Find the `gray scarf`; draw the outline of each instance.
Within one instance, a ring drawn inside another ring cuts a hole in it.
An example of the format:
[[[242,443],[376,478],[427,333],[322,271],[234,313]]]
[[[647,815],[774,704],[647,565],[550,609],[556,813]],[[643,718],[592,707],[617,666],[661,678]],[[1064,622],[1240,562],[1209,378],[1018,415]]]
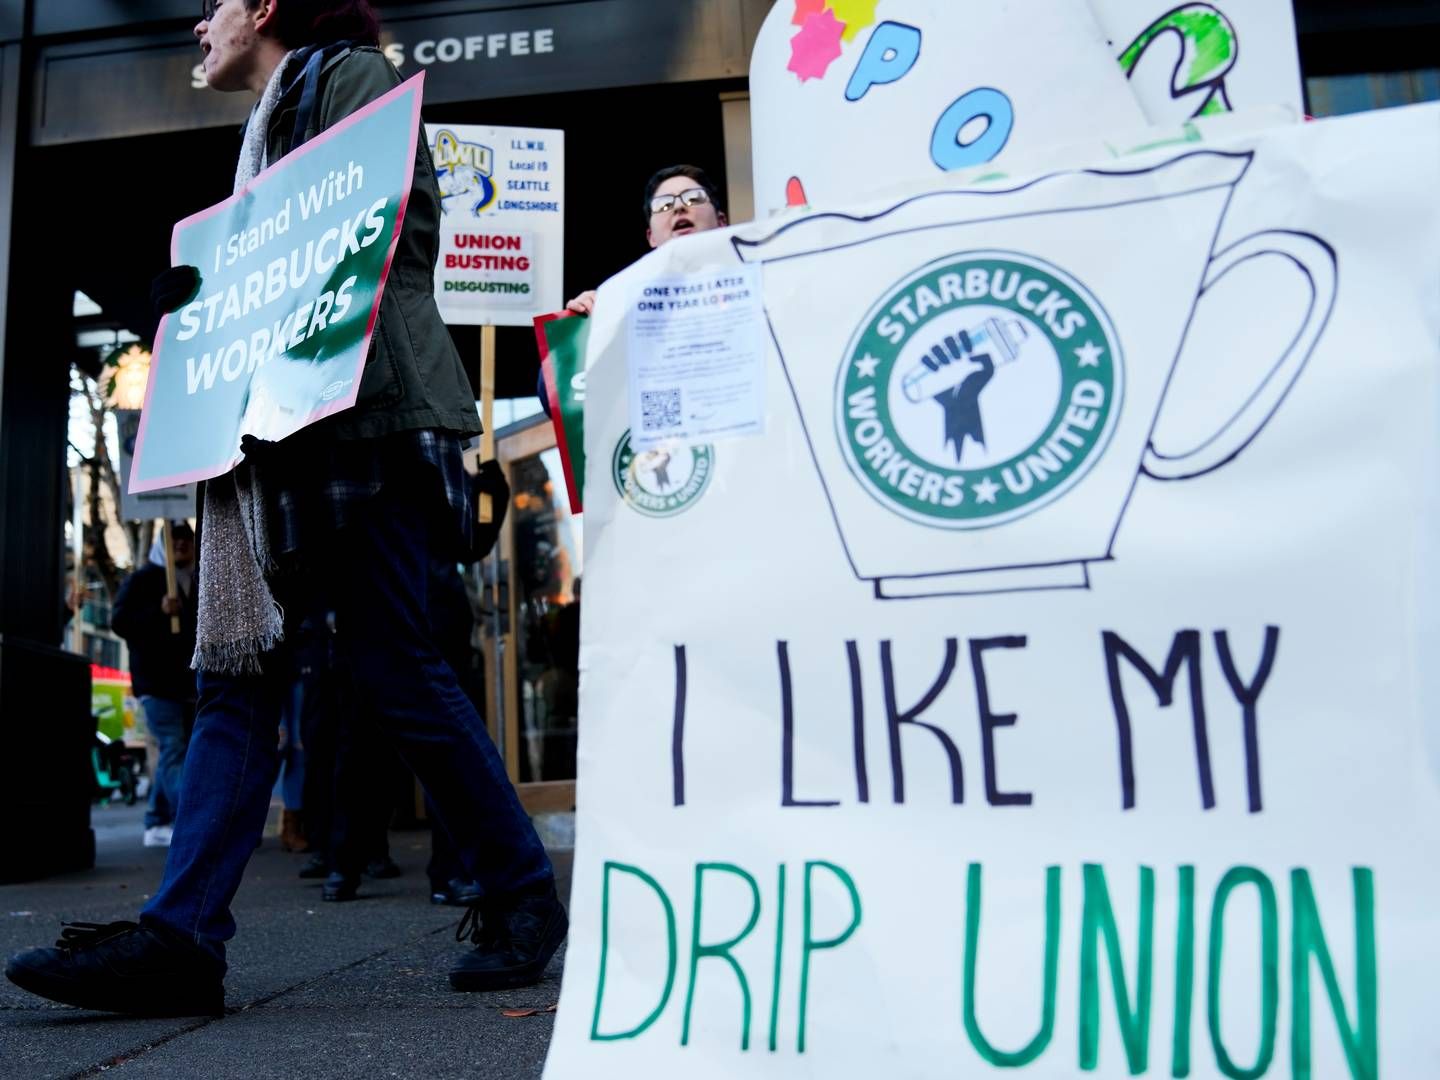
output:
[[[266,579],[274,570],[264,493],[256,463],[245,460],[227,475],[210,480],[205,487],[203,518],[204,533],[199,556],[201,587],[198,592],[197,643],[191,667],[208,672],[237,675],[259,672],[261,657],[283,641],[283,616]],[[282,58],[249,118],[237,164],[233,189],[237,193],[266,167],[268,123],[283,90],[294,52]]]

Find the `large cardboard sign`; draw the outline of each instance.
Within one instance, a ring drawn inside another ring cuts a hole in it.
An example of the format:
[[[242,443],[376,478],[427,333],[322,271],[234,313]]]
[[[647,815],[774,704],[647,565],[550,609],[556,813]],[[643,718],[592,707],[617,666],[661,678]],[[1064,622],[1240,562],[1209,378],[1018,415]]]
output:
[[[1298,117],[1303,111],[1303,94],[1292,0],[1217,0],[1213,3],[1160,0],[1090,0],[1101,25],[1150,122],[1161,124],[1258,106],[1285,105]]]
[[[587,390],[588,536],[577,838],[571,933],[548,1080],[588,1077],[1289,1076],[1428,1076],[1440,1054],[1432,975],[1440,961],[1440,737],[1435,664],[1440,472],[1440,105],[1261,131],[968,187],[925,184],[880,201],[761,222],[664,246],[602,287],[592,324]],[[743,265],[762,266],[770,387],[764,436],[668,450],[669,503],[640,506],[628,433],[626,302],[650,282]]]
[[[552,129],[428,124],[425,129],[442,195],[443,216],[440,251],[435,274],[435,295],[443,318],[449,323],[529,326],[534,316],[563,306],[564,196],[564,131]]]
[[[756,216],[763,219],[788,205],[830,205],[922,178],[1004,159],[1005,154],[1144,124],[1143,115],[1088,5],[1070,0],[1032,0],[1026,4],[964,3],[942,0],[778,0],[763,25],[753,52],[750,75]]]
[[[400,233],[413,176],[424,74],[414,77],[276,162],[232,198],[176,224],[172,238],[172,262],[198,267],[203,280],[195,300],[161,320],[128,486],[133,494],[224,474],[240,460],[240,439],[247,434],[275,442],[356,402],[386,277]]]

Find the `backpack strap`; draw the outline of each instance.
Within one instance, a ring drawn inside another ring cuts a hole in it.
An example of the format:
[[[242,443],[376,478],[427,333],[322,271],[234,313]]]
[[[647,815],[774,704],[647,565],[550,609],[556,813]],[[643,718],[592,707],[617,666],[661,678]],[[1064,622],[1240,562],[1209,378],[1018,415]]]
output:
[[[330,59],[353,47],[355,43],[348,41],[342,41],[323,46],[309,46],[300,51],[305,60],[304,67],[296,82],[303,82],[300,100],[297,107],[296,117],[287,153],[292,152],[307,141],[307,132],[317,104],[321,74]]]

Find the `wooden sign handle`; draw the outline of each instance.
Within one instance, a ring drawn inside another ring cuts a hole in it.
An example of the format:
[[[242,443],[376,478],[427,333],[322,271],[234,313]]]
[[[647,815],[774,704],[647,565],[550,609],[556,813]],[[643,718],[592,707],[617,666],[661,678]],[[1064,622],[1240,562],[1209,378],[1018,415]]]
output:
[[[169,519],[164,519],[162,523],[162,532],[165,562],[167,597],[174,598],[178,596],[171,527]],[[171,615],[170,620],[170,632],[177,635],[181,632],[181,618],[177,615]]]
[[[493,410],[495,391],[495,328],[492,324],[481,327],[481,348],[480,383],[482,432],[479,459],[482,464],[495,458],[495,448],[493,425]],[[478,519],[481,524],[490,524],[494,519],[493,497],[487,493],[481,493],[478,502]]]

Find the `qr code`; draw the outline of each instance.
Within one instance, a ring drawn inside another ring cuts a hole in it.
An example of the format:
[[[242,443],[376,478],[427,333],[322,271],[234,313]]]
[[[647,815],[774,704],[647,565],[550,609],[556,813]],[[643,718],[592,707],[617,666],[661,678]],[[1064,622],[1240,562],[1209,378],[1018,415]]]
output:
[[[680,427],[682,423],[681,398],[681,391],[677,388],[657,391],[641,391],[642,429],[648,431],[656,431]]]

